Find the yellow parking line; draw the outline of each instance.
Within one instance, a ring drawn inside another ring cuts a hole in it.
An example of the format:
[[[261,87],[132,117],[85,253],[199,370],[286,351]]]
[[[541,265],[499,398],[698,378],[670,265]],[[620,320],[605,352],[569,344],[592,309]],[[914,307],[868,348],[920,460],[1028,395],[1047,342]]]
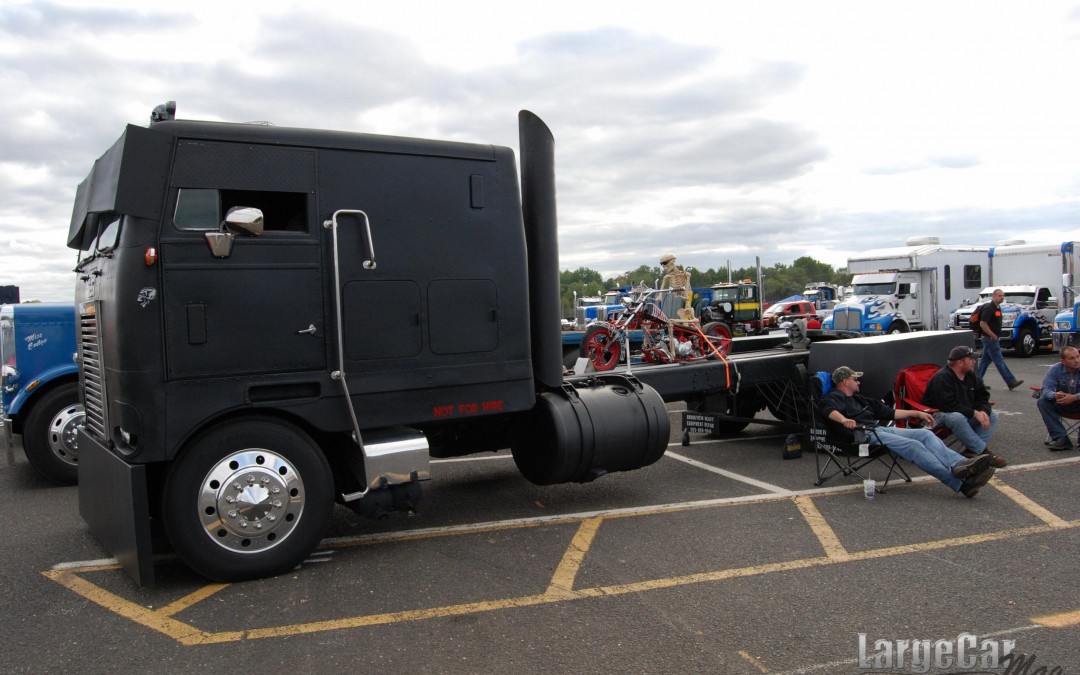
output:
[[[760,672],[765,673],[771,672],[764,666],[755,658],[748,653],[744,650],[740,650],[736,653],[744,659],[756,667]]]
[[[566,551],[552,578],[545,595],[557,595],[562,596],[573,595],[573,584],[578,571],[595,538],[598,529],[603,519],[599,518],[591,518],[582,522],[578,530]]]
[[[1075,611],[1037,617],[1031,619],[1032,622],[1046,627],[1055,628],[1065,628],[1080,625],[1080,610]]]
[[[211,632],[203,631],[119,597],[76,575],[78,570],[49,570],[42,574],[106,609],[172,638],[183,645],[199,645],[286,636],[477,613],[547,604],[577,599],[620,595],[779,572],[834,565],[839,563],[880,558],[987,542],[1060,530],[1060,526],[1040,525],[1003,531],[852,553],[845,552],[845,557],[824,556],[630,583],[579,589],[565,592],[547,592],[543,594],[414,610],[410,610],[242,631]],[[582,523],[556,574],[559,583],[571,585],[581,559],[590,547],[602,518],[594,518]],[[1069,614],[1043,618],[1047,625],[1070,625],[1069,621],[1080,621],[1080,616]],[[1080,525],[1080,520],[1065,523],[1063,527],[1071,528]]]
[[[182,644],[189,645],[236,641],[243,638],[242,632],[208,633],[120,597],[80,577],[72,570],[47,570],[43,575],[70,589],[74,592],[112,612],[174,639]]]
[[[809,496],[801,495],[794,499],[795,504],[820,542],[828,558],[839,561],[848,559],[849,555],[832,528],[828,524]]]
[[[192,606],[223,589],[231,584],[210,584],[157,610],[156,614],[167,617],[173,616],[178,613]]]
[[[1049,525],[1056,527],[1065,527],[1069,524],[1065,520],[1052,513],[1012,487],[1006,485],[996,478],[992,478],[989,484],[1004,494],[1022,508]]]

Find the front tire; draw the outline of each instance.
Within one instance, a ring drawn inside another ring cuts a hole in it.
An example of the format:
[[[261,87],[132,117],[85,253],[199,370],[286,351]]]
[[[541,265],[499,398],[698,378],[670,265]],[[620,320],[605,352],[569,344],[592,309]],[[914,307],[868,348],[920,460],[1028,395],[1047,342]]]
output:
[[[333,508],[333,477],[326,458],[308,435],[293,425],[270,418],[251,418],[223,423],[198,437],[172,465],[163,491],[163,519],[168,536],[180,558],[196,572],[214,580],[228,582],[270,576],[289,571],[302,562],[321,540]]]
[[[1020,330],[1016,340],[1014,341],[1013,350],[1017,356],[1025,358],[1032,356],[1038,348],[1038,343],[1033,333],[1030,328],[1025,328]]]
[[[49,392],[32,405],[24,425],[22,443],[29,462],[39,473],[60,484],[72,486],[78,480],[78,460],[77,431],[84,424],[85,414],[79,402],[78,384],[70,381]]]
[[[893,322],[890,326],[886,333],[887,334],[895,334],[906,333],[910,331],[909,327],[905,323],[901,322]]]
[[[614,334],[610,327],[604,324],[594,324],[587,329],[581,343],[581,356],[589,359],[595,371],[601,371],[612,370],[619,363],[623,346],[614,338]]]

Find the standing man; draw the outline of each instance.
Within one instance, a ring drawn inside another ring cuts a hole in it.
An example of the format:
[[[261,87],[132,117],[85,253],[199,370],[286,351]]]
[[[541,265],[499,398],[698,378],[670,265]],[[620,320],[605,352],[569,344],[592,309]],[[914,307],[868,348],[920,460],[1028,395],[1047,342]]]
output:
[[[1051,438],[1048,449],[1059,452],[1073,447],[1060,418],[1061,413],[1080,413],[1080,359],[1080,350],[1072,346],[1066,346],[1060,350],[1060,362],[1051,366],[1043,380],[1041,392],[1037,404],[1041,416]]]
[[[978,378],[982,381],[991,361],[1005,381],[1010,391],[1023,384],[1023,380],[1016,379],[1005,363],[1000,348],[1000,336],[1002,329],[1002,315],[1000,306],[1004,299],[1004,292],[1000,289],[994,289],[991,299],[979,309],[980,329],[982,337],[983,353],[978,365],[977,372]]]
[[[940,369],[930,380],[922,400],[922,404],[940,411],[932,414],[936,423],[946,427],[961,440],[966,449],[963,454],[969,458],[986,453],[990,458],[990,465],[996,468],[1008,466],[1006,460],[990,451],[987,444],[998,424],[998,415],[989,404],[989,392],[975,373],[976,363],[972,348],[967,346],[956,346],[949,352],[946,366]]]
[[[880,440],[893,453],[911,462],[955,491],[963,493],[965,497],[972,498],[993,475],[995,470],[989,464],[989,456],[982,455],[972,458],[965,458],[950,449],[928,429],[878,427],[874,430]],[[820,411],[829,421],[832,432],[842,439],[853,439],[852,431],[858,426],[896,419],[917,418],[932,425],[933,417],[920,410],[896,410],[877,400],[872,400],[858,394],[862,373],[842,365],[832,373],[833,389],[821,400]]]

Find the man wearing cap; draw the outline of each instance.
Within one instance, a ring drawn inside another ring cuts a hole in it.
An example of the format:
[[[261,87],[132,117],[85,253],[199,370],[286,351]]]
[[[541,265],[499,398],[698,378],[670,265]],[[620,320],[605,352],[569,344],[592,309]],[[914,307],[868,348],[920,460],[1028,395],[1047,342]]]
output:
[[[1051,366],[1044,378],[1037,406],[1051,439],[1049,449],[1055,451],[1070,450],[1073,446],[1060,419],[1062,413],[1080,413],[1080,350],[1072,346],[1065,346],[1060,351],[1060,362]]]
[[[977,368],[977,375],[981,381],[992,362],[1011,391],[1023,384],[1023,380],[1017,379],[1011,372],[1005,362],[1001,352],[1000,341],[1000,335],[1002,331],[1002,313],[1000,307],[1004,300],[1004,293],[1002,289],[994,289],[990,300],[979,309],[979,324],[983,353]]]
[[[974,497],[982,486],[993,476],[994,470],[987,455],[966,458],[952,451],[928,429],[897,428],[879,426],[874,430],[879,440],[893,453],[911,462],[955,491],[963,493],[968,498]],[[872,400],[858,394],[861,373],[842,365],[832,373],[833,389],[821,399],[820,410],[829,422],[833,434],[839,439],[854,440],[853,430],[859,425],[873,425],[891,420],[916,418],[933,425],[933,416],[918,410],[897,410],[877,400]]]
[[[960,439],[966,449],[963,455],[970,457],[986,453],[990,458],[990,465],[996,468],[1007,466],[1006,460],[990,451],[987,444],[998,424],[998,416],[989,403],[989,393],[982,381],[975,373],[976,363],[972,348],[967,346],[956,346],[949,352],[947,363],[929,381],[921,403],[937,410],[933,415],[936,424],[946,427]]]

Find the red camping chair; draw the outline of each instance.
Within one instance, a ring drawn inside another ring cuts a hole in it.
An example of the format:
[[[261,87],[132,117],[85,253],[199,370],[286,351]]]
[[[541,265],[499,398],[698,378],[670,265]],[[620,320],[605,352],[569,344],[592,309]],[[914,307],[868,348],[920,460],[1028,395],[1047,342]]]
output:
[[[895,381],[893,393],[896,409],[919,410],[933,414],[939,410],[923,405],[921,402],[930,379],[940,370],[941,366],[934,364],[917,364],[900,370]],[[952,432],[943,425],[936,425],[930,430],[947,445],[960,440],[952,437]],[[896,420],[896,427],[918,427],[922,424],[915,420]]]

